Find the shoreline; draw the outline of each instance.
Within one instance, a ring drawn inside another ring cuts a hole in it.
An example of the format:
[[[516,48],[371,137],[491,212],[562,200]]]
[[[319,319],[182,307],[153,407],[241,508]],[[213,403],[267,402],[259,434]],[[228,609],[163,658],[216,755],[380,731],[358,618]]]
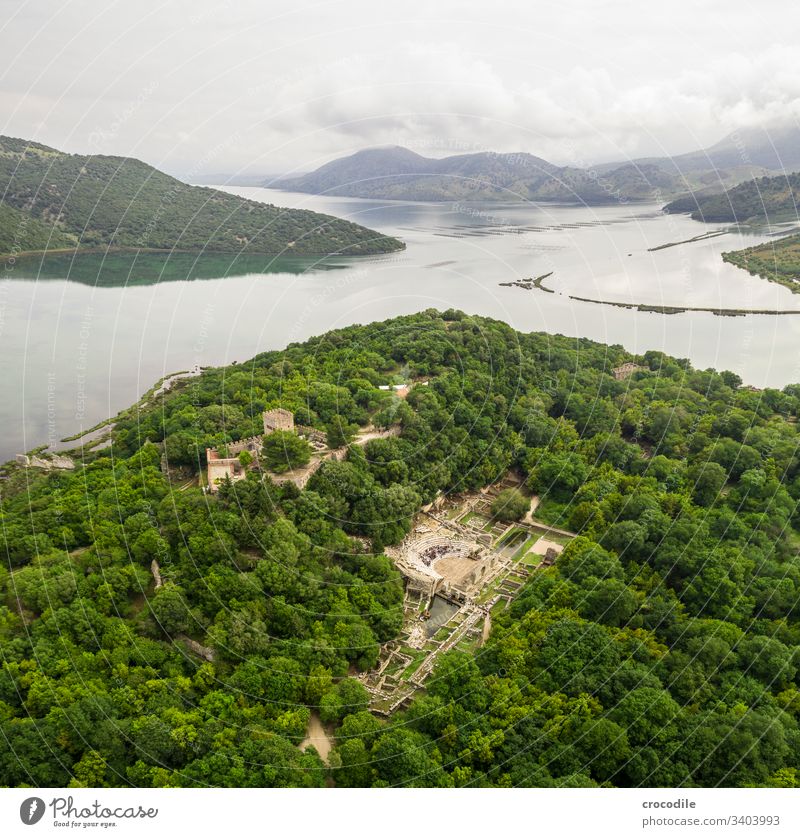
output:
[[[743,250],[723,252],[721,256],[723,261],[745,271],[750,275],[784,287],[794,294],[800,293],[800,279],[794,279],[788,276],[781,275],[777,270],[772,270],[757,256],[753,259],[756,264],[750,266],[750,259],[753,255],[754,248],[747,248]],[[757,245],[762,248],[765,245]]]
[[[456,197],[444,197],[432,199],[416,198],[394,198],[375,196],[340,195],[330,191],[319,192],[301,191],[263,184],[238,185],[228,183],[207,186],[206,188],[216,188],[222,191],[226,188],[259,188],[280,193],[320,198],[330,198],[340,200],[377,201],[393,204],[431,204],[450,205],[454,204],[525,205],[536,205],[578,207],[608,207],[619,206],[620,200],[612,198],[598,201],[586,200],[566,200],[562,198],[527,198],[519,197],[515,199],[505,196],[497,198],[485,197],[460,198]],[[649,195],[644,197],[626,197],[623,204],[637,206],[650,204],[662,208],[662,199],[655,200]]]
[[[235,257],[248,256],[270,258],[285,258],[289,257],[306,258],[321,258],[340,257],[357,258],[402,252],[407,246],[405,242],[397,239],[401,243],[401,247],[377,253],[365,254],[340,252],[300,254],[294,255],[289,248],[280,253],[258,252],[241,249],[237,251],[184,248],[150,248],[130,246],[105,246],[81,248],[74,247],[56,248],[0,253],[0,261],[4,261],[7,271],[9,262],[13,265],[18,258],[35,256],[66,255],[71,254],[75,256],[106,254],[177,254],[227,256]]]
[[[568,295],[568,299],[586,303],[616,307],[639,311],[645,313],[657,313],[668,315],[687,313],[711,313],[717,316],[738,317],[752,315],[771,316],[800,315],[800,309],[771,310],[767,309],[731,309],[708,307],[676,306],[658,305],[643,303],[628,303],[579,297],[580,296]]]
[[[109,435],[113,432],[117,420],[148,402],[171,391],[174,385],[178,382],[199,376],[204,371],[213,367],[196,367],[188,370],[182,370],[164,375],[146,390],[137,401],[121,410],[114,416],[110,416],[97,422],[91,427],[66,436],[60,439],[56,446],[52,444],[42,444],[22,453],[15,454],[14,457],[22,455],[32,457],[44,455],[49,456],[61,456],[79,451],[91,454],[101,449],[97,446],[110,441]],[[13,464],[18,464],[13,457],[0,463],[0,468]],[[95,434],[96,438],[88,440],[90,444],[86,445],[81,441]],[[73,446],[67,447],[71,442],[77,443]]]
[[[685,240],[670,242],[653,247],[647,248],[647,252],[654,252],[681,245],[699,242],[715,238],[724,235],[729,234],[729,230],[713,230]]]
[[[646,303],[629,303],[618,301],[588,298],[575,295],[567,294],[567,298],[574,301],[595,305],[608,306],[637,311],[643,313],[652,313],[666,315],[672,315],[690,313],[710,313],[716,316],[733,317],[742,317],[750,315],[769,316],[779,316],[800,315],[800,309],[736,309],[718,308],[710,306],[681,306],[661,305]],[[551,272],[530,280],[517,280],[513,282],[499,282],[499,286],[521,288],[525,290],[537,290],[552,294],[557,292],[543,285],[543,280],[554,274]],[[685,242],[676,242],[675,244],[663,245],[659,249]]]

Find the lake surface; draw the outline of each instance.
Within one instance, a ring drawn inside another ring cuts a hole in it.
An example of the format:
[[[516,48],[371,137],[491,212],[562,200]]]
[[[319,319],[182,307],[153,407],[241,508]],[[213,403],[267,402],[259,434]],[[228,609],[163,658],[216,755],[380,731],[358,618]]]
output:
[[[539,330],[621,344],[635,352],[656,348],[692,360],[695,366],[732,369],[753,386],[780,386],[800,380],[800,317],[752,315],[732,318],[705,313],[653,314],[575,301],[569,295],[620,302],[673,306],[800,310],[800,298],[781,286],[755,278],[721,260],[720,252],[767,241],[768,235],[737,232],[655,251],[649,249],[725,227],[702,224],[683,216],[664,216],[657,205],[591,206],[393,203],[281,193],[257,188],[231,188],[230,192],[280,205],[307,208],[348,218],[405,240],[407,250],[379,258],[311,260],[153,255],[67,258],[23,260],[0,281],[0,373],[2,381],[0,460],[87,428],[133,403],[163,375],[193,367],[225,364],[341,326],[372,321],[430,308],[454,308],[501,319],[524,331]],[[498,284],[552,273],[544,283],[554,294]]]

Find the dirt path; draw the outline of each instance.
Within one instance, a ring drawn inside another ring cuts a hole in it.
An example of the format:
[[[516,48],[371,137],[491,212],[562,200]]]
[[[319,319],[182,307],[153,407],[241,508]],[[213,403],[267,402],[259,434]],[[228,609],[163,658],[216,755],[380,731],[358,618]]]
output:
[[[533,526],[534,523],[533,516],[536,512],[540,503],[540,498],[535,494],[531,499],[530,507],[523,520],[523,522]]]
[[[332,742],[322,724],[319,716],[317,712],[312,712],[310,718],[305,739],[301,742],[300,749],[304,751],[312,745],[316,750],[323,762],[327,764],[330,751],[332,748]]]
[[[400,429],[397,425],[386,429],[366,428],[358,433],[353,442],[356,445],[362,446],[375,439],[388,438],[399,435]]]
[[[485,645],[489,638],[491,630],[491,613],[488,611],[486,617],[484,621],[481,640],[481,647],[485,646]]]

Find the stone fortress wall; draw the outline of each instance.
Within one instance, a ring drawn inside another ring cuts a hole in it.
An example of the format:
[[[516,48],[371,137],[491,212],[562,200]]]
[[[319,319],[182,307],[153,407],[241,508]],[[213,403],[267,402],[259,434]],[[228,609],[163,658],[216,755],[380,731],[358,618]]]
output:
[[[220,481],[227,477],[234,481],[246,478],[246,471],[238,460],[238,454],[246,450],[257,456],[253,466],[258,467],[257,455],[261,450],[264,438],[277,430],[294,432],[308,440],[314,451],[311,461],[304,467],[278,475],[271,475],[276,483],[291,483],[302,489],[323,463],[331,459],[341,461],[347,456],[347,446],[333,451],[328,449],[326,433],[310,426],[295,424],[293,412],[282,408],[275,408],[262,413],[264,436],[256,436],[226,444],[229,456],[221,457],[216,449],[210,448],[206,451],[208,464],[207,473],[208,490],[214,494],[218,490]],[[370,426],[363,429],[353,441],[354,445],[363,445],[374,439],[399,435],[401,428],[397,426],[381,429]]]

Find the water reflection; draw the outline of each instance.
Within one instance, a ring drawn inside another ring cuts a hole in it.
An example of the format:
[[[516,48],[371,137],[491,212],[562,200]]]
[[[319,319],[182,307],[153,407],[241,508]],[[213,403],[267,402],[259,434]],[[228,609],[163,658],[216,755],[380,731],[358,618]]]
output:
[[[245,253],[231,254],[209,253],[149,252],[131,252],[83,253],[54,253],[41,256],[24,256],[5,266],[5,278],[24,280],[64,280],[101,288],[116,288],[134,286],[144,286],[168,282],[216,279],[250,275],[277,274],[303,274],[308,272],[341,269],[345,266],[331,258],[279,257]]]
[[[658,206],[604,206],[420,204],[281,194],[261,189],[239,189],[248,197],[337,215],[406,240],[407,250],[383,256],[315,260],[241,255],[166,253],[53,254],[45,258],[19,259],[13,270],[0,273],[0,379],[2,383],[0,461],[90,427],[132,404],[160,378],[180,370],[231,363],[356,322],[364,323],[433,308],[454,308],[503,320],[517,329],[585,337],[640,352],[654,348],[689,359],[699,368],[731,369],[756,386],[779,386],[800,380],[800,316],[719,317],[711,313],[657,314],[579,301],[573,297],[660,306],[760,309],[800,309],[800,296],[723,262],[719,253],[767,240],[769,235],[733,230],[715,237],[656,250],[719,228],[678,216],[663,216]],[[549,293],[512,284],[545,275]]]

